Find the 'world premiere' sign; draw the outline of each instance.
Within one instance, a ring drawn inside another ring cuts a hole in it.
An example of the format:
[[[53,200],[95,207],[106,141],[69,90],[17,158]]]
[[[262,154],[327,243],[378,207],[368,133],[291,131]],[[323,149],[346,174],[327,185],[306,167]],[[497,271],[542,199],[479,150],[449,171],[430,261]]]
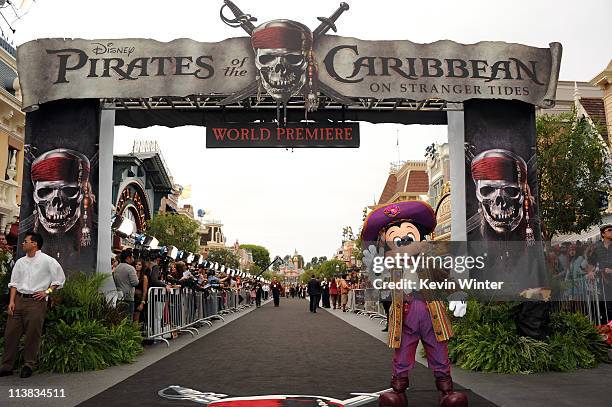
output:
[[[310,123],[290,123],[285,126],[278,126],[273,123],[240,123],[232,124],[225,123],[217,125],[211,125],[206,128],[206,148],[358,148],[360,144],[359,131],[359,123],[338,123],[334,124]]]

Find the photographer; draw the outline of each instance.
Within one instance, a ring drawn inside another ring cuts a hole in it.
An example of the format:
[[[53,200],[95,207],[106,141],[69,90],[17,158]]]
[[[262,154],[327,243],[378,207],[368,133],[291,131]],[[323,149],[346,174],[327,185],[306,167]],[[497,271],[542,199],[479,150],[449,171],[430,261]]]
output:
[[[200,264],[199,266],[198,264],[197,284],[203,289],[208,283],[208,278],[206,270],[204,265]]]
[[[162,259],[162,255],[158,252],[153,259],[153,263],[151,269],[149,283],[149,287],[164,287],[166,286],[165,282],[161,280],[162,274],[161,266],[160,266]]]
[[[211,288],[215,289],[217,291],[221,291],[221,284],[219,278],[215,276],[215,272],[213,269],[209,269],[206,274],[207,274],[207,281]],[[222,311],[223,307],[223,302],[222,293],[218,292],[217,299],[217,309]]]
[[[177,263],[173,262],[170,262],[168,268],[167,274],[165,279],[168,284],[169,288],[180,288],[180,281],[182,277],[182,270],[180,273],[177,269]]]
[[[215,271],[211,269],[207,271],[207,279],[209,284],[214,288],[219,289],[221,284],[219,278],[215,276]]]
[[[175,268],[176,272],[173,276],[174,276],[176,285],[180,286],[180,288],[193,288],[197,283],[191,272],[188,270],[187,265],[182,261],[180,261],[175,264]]]

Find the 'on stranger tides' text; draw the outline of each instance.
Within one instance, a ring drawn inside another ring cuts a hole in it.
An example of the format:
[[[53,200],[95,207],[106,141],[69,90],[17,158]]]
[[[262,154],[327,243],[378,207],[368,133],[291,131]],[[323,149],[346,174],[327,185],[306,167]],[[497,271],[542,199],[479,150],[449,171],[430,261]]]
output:
[[[529,87],[488,85],[484,86],[479,85],[459,84],[454,85],[446,84],[403,83],[396,84],[394,83],[382,83],[374,82],[369,85],[369,91],[376,93],[394,93],[398,91],[402,93],[406,93],[409,98],[409,94],[436,94],[442,97],[445,95],[467,95],[512,96],[529,96],[530,92]]]

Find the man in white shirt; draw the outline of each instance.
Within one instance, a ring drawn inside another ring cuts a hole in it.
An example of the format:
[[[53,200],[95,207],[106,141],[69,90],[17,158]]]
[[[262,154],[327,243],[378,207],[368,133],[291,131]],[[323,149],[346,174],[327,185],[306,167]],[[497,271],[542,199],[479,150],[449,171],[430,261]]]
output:
[[[8,308],[8,317],[5,330],[5,346],[0,369],[0,376],[11,376],[17,354],[20,337],[25,333],[24,364],[19,377],[25,378],[30,377],[37,358],[47,306],[48,296],[55,290],[62,287],[65,282],[65,275],[57,260],[41,251],[43,240],[39,234],[34,232],[27,232],[22,243],[25,256],[17,260],[13,269],[9,285],[10,291],[10,298]]]

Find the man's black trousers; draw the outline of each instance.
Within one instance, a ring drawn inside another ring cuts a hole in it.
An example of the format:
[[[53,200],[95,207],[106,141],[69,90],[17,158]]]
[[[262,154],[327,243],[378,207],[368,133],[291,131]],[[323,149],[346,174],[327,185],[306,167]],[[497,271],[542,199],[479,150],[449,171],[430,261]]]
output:
[[[310,311],[312,312],[316,312],[320,299],[321,295],[310,295]]]

